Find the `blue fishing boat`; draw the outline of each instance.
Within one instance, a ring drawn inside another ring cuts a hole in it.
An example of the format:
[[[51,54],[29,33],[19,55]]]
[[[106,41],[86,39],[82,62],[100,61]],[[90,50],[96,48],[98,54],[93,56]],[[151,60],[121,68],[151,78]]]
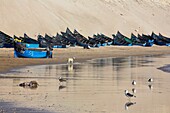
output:
[[[145,44],[146,42],[145,47],[152,47],[154,43],[154,39],[149,35],[146,35],[142,34],[142,37],[139,33],[138,35],[138,39],[142,41],[143,42],[144,40]]]
[[[26,48],[39,48],[39,44],[25,44]]]
[[[14,46],[14,39],[10,36],[1,31],[0,32],[0,48],[13,48]]]
[[[14,46],[14,57],[17,58],[52,58],[52,50],[49,49],[51,48],[45,48],[47,49],[42,48],[44,49],[38,48],[26,48],[26,47],[21,44],[23,43],[15,43]]]
[[[114,41],[114,45],[127,46],[132,46],[132,40],[122,34],[118,31],[116,35],[112,35],[114,39],[113,43]]]
[[[131,37],[132,45],[139,46],[144,46],[145,47],[146,46],[146,42],[142,40],[141,40],[136,36],[132,33],[131,32]]]

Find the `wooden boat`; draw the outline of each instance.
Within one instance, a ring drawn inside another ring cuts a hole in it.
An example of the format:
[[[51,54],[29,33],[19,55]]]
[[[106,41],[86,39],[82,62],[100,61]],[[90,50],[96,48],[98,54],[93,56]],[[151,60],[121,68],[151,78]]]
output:
[[[38,35],[37,38],[38,38],[39,46],[43,48],[47,47],[49,44],[45,38],[41,35]]]
[[[100,41],[99,41],[94,38],[88,36],[89,41],[93,43],[95,43],[95,47],[98,47],[98,49],[101,45]]]
[[[167,43],[170,43],[170,38],[164,36],[160,33],[159,32],[159,37],[164,41]]]
[[[139,40],[137,36],[135,36],[132,32],[131,37],[132,43],[133,45],[144,46],[146,45],[146,42],[144,41]]]
[[[93,42],[89,40],[78,32],[79,31],[74,30],[74,34],[76,41],[77,39],[77,43],[79,46],[88,47],[96,47],[96,43]]]
[[[153,32],[152,31],[152,35],[151,35],[154,40],[154,44],[162,46],[166,46],[167,45],[168,47],[168,43],[167,43],[163,40],[161,39],[163,38],[161,38]]]
[[[59,36],[68,41],[69,41],[71,47],[72,46],[76,46],[77,42],[77,41],[73,34],[65,32],[67,33],[64,32],[61,32],[62,36],[61,35],[55,36],[58,37]]]
[[[103,34],[99,34],[92,36],[95,37],[96,40],[100,41],[102,47],[103,46],[109,46],[113,44],[113,39],[112,39],[109,37]]]
[[[29,44],[25,43],[26,48],[39,48],[39,44]]]
[[[14,35],[14,38],[15,42],[19,42],[23,44],[26,48],[39,48],[39,44],[38,41],[35,40],[29,37],[25,34],[24,33],[24,37],[18,37]]]
[[[14,46],[14,39],[10,36],[1,31],[0,32],[0,47],[11,48],[15,47]]]
[[[47,34],[45,34],[45,37],[44,37],[49,44],[52,44],[57,42],[54,37],[50,36]]]
[[[21,43],[19,43],[15,42],[14,45],[14,57],[17,58],[52,58],[52,50],[50,48],[42,49],[38,48],[40,49],[34,48],[36,49],[32,48],[27,48]]]
[[[100,42],[101,46],[106,46],[107,45],[107,41],[103,38],[102,39],[101,35],[97,34],[96,36],[94,33],[93,37],[96,41]]]
[[[150,36],[142,34],[142,37],[139,33],[138,35],[138,39],[142,41],[143,42],[144,40],[145,44],[146,42],[145,47],[149,47],[153,46],[154,42],[153,38],[152,40]]]
[[[23,41],[24,43],[33,44],[38,44],[40,43],[36,40],[30,37],[25,33],[24,34]]]
[[[68,39],[61,35],[57,33],[57,34],[54,38],[56,41],[56,43],[53,43],[53,48],[66,48],[70,47],[71,43]]]
[[[117,36],[113,35],[114,37],[114,45],[118,45],[127,46],[132,46],[132,41],[127,37],[123,35],[118,31],[116,35]]]

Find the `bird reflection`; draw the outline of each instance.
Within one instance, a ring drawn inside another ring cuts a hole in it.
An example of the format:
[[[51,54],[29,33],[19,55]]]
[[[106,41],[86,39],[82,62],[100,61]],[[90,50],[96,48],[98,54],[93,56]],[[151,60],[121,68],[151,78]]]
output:
[[[153,85],[151,84],[148,85],[148,86],[151,91],[153,89]]]
[[[137,93],[136,92],[136,89],[134,87],[132,90],[133,94]]]
[[[149,78],[148,81],[149,82],[153,82],[153,78]]]
[[[73,71],[73,64],[69,65],[68,66],[68,70],[69,72]]]
[[[128,101],[130,102],[125,103],[125,110],[128,110],[130,106],[132,106],[136,104],[136,102],[132,102]]]
[[[67,87],[63,85],[59,85],[59,89],[58,87],[59,91]]]

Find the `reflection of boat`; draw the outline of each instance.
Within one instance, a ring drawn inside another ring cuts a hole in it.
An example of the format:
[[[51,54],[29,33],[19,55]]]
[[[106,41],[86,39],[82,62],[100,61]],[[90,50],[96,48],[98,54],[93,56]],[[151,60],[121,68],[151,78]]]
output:
[[[17,58],[52,58],[52,53],[49,48],[45,49],[39,49],[35,48],[37,49],[31,48],[27,48],[21,43],[15,43],[14,46],[14,57]]]
[[[125,104],[125,110],[128,110],[129,107],[136,104],[136,102],[128,102],[126,103]]]

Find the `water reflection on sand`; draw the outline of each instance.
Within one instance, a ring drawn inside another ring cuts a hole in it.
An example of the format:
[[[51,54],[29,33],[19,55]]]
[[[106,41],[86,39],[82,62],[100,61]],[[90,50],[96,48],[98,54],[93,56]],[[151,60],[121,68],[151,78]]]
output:
[[[165,65],[166,64],[170,64],[169,60],[170,56],[147,56],[119,58],[115,58],[99,59],[91,60],[81,64],[76,62],[74,65],[53,65],[41,66],[27,67],[5,75],[1,75],[0,84],[1,85],[0,90],[0,99],[9,102],[16,102],[18,106],[22,106],[32,108],[44,109],[52,112],[67,113],[121,113],[125,113],[129,111],[133,113],[170,113],[170,107],[169,103],[170,99],[168,97],[170,93],[170,78],[169,74],[159,70],[157,68]],[[34,80],[36,80],[40,84],[37,89],[33,89],[24,88],[17,86],[20,82]],[[129,100],[124,94],[125,89],[129,90],[132,94],[133,89],[135,92],[136,98],[132,98]],[[68,79],[66,82],[60,83],[57,78],[61,76]],[[150,77],[154,78],[154,83],[148,83],[147,81]],[[132,80],[136,80],[137,84],[135,87],[131,85]]]

